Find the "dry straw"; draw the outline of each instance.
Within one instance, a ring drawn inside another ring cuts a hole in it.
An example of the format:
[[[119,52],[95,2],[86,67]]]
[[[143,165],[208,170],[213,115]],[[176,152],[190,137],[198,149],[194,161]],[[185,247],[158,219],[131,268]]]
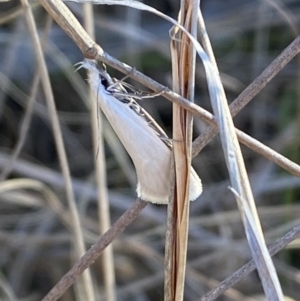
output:
[[[215,116],[187,100],[192,97],[192,92],[188,89],[181,97],[180,81],[186,80],[178,77],[175,92],[168,89],[125,64],[116,60],[102,50],[83,29],[79,23],[61,0],[40,0],[40,2],[61,27],[68,33],[86,57],[102,61],[126,73],[130,72],[130,76],[157,92],[164,91],[164,96],[176,104],[174,111],[185,118],[185,122],[181,124],[177,119],[175,126],[175,136],[177,126],[183,130],[184,134],[180,139],[186,142],[186,149],[176,158],[176,154],[180,149],[175,150],[175,181],[178,185],[174,192],[175,198],[174,207],[170,209],[168,217],[168,224],[180,228],[180,223],[188,221],[188,190],[185,184],[189,182],[189,174],[191,155],[195,156],[201,148],[211,140],[216,133],[220,131],[221,141],[231,181],[232,191],[236,198],[245,227],[246,233],[256,266],[261,277],[265,292],[269,300],[284,300],[278,279],[265,244],[239,146],[238,140],[295,175],[300,175],[299,166],[252,138],[234,128],[231,115],[234,115],[260,91],[300,50],[300,40],[299,36],[241,95],[232,105],[232,112],[230,113],[224,92],[206,33],[203,20],[200,11],[200,25],[203,36],[202,42],[206,53],[194,38],[179,23],[155,10],[135,1],[91,1],[94,3],[123,5],[149,11],[163,17],[178,27],[184,34],[181,39],[189,38],[186,43],[192,43],[203,62],[206,72],[211,100]],[[43,76],[43,83],[47,97],[49,109],[61,164],[66,184],[66,190],[70,207],[73,217],[75,237],[78,244],[78,254],[84,254],[84,249],[80,223],[74,200],[67,161],[48,77],[43,59],[43,55],[37,38],[33,20],[27,1],[22,1],[35,42],[37,55]],[[147,204],[141,200],[137,200],[133,207],[118,220],[61,280],[43,300],[56,300],[99,255],[103,250],[139,213]],[[183,299],[183,286],[185,261],[178,260],[178,255],[169,254],[170,266],[175,266],[178,262],[181,269],[180,276],[176,281],[178,274],[170,272],[171,289],[165,300],[171,300],[175,295],[177,300]],[[187,111],[213,125],[204,134],[197,139],[192,150],[190,136],[191,117]],[[89,300],[93,300],[90,275],[85,273],[85,290]],[[280,248],[299,235],[299,228],[295,228],[288,237],[283,237],[280,241]],[[232,282],[219,287],[208,296],[200,300],[211,300],[221,291],[231,286]],[[183,181],[178,181],[178,170],[176,166],[180,160],[185,160]],[[185,255],[187,249],[178,250],[187,242],[182,242],[174,246],[179,253]],[[179,211],[179,220],[170,221],[170,217]],[[187,55],[189,64],[193,67],[193,55]],[[188,51],[180,49],[184,43],[177,49],[173,49],[174,57],[178,56],[175,51]],[[180,231],[171,233],[169,238],[173,240]],[[183,226],[182,232],[187,237],[187,227]],[[173,68],[180,71],[180,64],[174,64]],[[238,272],[236,276],[239,279],[246,274]],[[254,265],[245,267],[248,274]],[[180,293],[175,292],[181,284]],[[183,212],[186,216],[180,221]],[[192,83],[188,76],[188,85]]]

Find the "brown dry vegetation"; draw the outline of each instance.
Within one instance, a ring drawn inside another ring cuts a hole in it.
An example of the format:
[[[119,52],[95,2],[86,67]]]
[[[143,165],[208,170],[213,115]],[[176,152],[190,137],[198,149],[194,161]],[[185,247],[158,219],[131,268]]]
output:
[[[103,231],[109,224],[109,220],[98,222],[97,186],[101,185],[95,176],[95,154],[100,144],[93,139],[91,109],[85,71],[74,72],[74,64],[82,60],[83,56],[78,47],[37,2],[30,2],[45,55],[73,187],[65,180],[68,172],[56,148],[58,138],[53,136],[53,114],[46,99],[49,94],[41,80],[31,35],[20,1],[0,2],[0,226],[0,300],[41,300],[74,264],[83,248],[89,249],[99,238],[99,224]],[[300,5],[298,0],[266,1],[206,1],[202,0],[201,8],[229,103],[237,99],[236,108],[248,97],[249,102],[234,119],[235,127],[266,145],[295,163],[300,164],[300,83],[299,58],[296,54],[300,51]],[[185,300],[257,300],[253,296],[264,292],[256,271],[244,276],[239,271],[236,282],[226,282],[227,291],[215,299],[211,290],[252,258],[240,214],[233,194],[228,189],[230,182],[219,137],[206,139],[200,134],[207,133],[209,114],[194,111],[194,149],[210,141],[193,160],[193,166],[203,180],[204,191],[201,197],[191,204],[185,292]],[[268,153],[258,145],[243,141],[242,150],[267,244],[269,245],[289,233],[285,240],[280,240],[282,250],[273,257],[284,294],[300,301],[299,254],[299,166],[276,156],[275,152]],[[172,24],[152,14],[120,6],[94,6],[95,40],[111,57],[125,63],[165,86],[172,86],[169,30]],[[139,203],[140,213],[113,242],[113,253],[117,300],[164,300],[164,255],[167,207]],[[135,202],[136,175],[131,160],[104,118],[103,125],[105,158],[110,218],[113,223]],[[59,300],[114,300],[105,296],[110,287],[102,274],[114,278],[110,265],[104,267],[99,258],[91,266],[91,274],[77,280],[75,284]],[[172,103],[160,96],[154,99],[142,100],[141,104],[172,137]],[[198,58],[196,68],[195,103],[212,113],[203,64]],[[176,0],[144,2],[177,19],[179,6]],[[70,2],[68,6],[82,24],[88,13],[81,5]],[[252,88],[239,96],[292,42],[292,47],[256,81]],[[119,64],[110,58],[105,58],[111,75],[120,78],[124,77],[116,68]],[[133,72],[133,79],[127,80],[139,89],[146,90],[145,81]],[[78,217],[70,198],[76,201],[81,223],[77,221]],[[78,240],[82,234],[85,244],[78,247]],[[148,88],[155,88],[155,83],[149,82]]]

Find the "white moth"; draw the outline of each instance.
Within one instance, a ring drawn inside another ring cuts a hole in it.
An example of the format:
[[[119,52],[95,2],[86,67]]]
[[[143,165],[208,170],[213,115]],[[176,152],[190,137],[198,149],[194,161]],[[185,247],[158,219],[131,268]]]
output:
[[[79,64],[89,71],[88,80],[99,105],[133,161],[137,174],[138,181],[137,188],[137,193],[138,197],[146,201],[159,204],[167,204],[169,196],[170,190],[171,155],[172,143],[162,129],[156,123],[148,113],[140,106],[136,102],[120,83],[114,82],[105,69],[98,66],[91,60],[86,59]],[[202,192],[202,185],[200,179],[192,167],[190,178],[190,188],[189,195],[191,201],[197,199]]]

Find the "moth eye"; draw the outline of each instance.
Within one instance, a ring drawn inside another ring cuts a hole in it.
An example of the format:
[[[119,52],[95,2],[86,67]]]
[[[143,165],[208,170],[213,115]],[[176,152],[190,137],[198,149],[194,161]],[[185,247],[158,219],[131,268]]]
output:
[[[101,75],[99,75],[101,83],[105,88],[106,89],[109,87],[108,80],[104,77]]]

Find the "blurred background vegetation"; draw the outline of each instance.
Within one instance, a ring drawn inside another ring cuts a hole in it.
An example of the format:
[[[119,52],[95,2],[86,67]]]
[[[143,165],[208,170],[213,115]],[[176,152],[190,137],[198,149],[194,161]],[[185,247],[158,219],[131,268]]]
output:
[[[39,86],[28,120],[29,128],[24,131],[24,117],[29,107],[29,100],[36,71],[35,57],[32,42],[19,0],[0,3],[0,175],[2,183],[10,179],[36,179],[51,189],[62,204],[66,205],[64,186],[49,119],[43,89]],[[38,191],[17,188],[0,192],[0,300],[40,300],[73,264],[71,231],[46,196]],[[300,2],[296,0],[226,0],[201,0],[201,6],[229,103],[233,101],[300,32]],[[194,273],[187,273],[185,300],[195,300],[248,261],[251,257],[234,197],[228,190],[228,175],[219,139],[215,138],[192,162],[203,182],[204,191],[202,196],[191,205],[190,236],[188,254],[188,261]],[[71,171],[76,198],[82,219],[87,248],[95,241],[99,235],[94,170],[94,160],[85,70],[74,73],[74,64],[82,60],[82,53],[54,21],[45,37],[45,53]],[[95,6],[96,39],[106,52],[171,88],[171,66],[169,46],[169,23],[153,15],[121,6]],[[163,300],[163,265],[166,206],[149,205],[113,244],[117,285],[118,300]],[[276,150],[295,162],[300,164],[300,74],[298,55],[234,118],[236,127]],[[246,147],[242,147],[255,198],[268,245],[299,223],[300,180],[284,171]],[[108,187],[112,221],[116,220],[134,201],[136,181],[133,165],[106,121],[104,129]],[[300,301],[299,254],[299,240],[273,258],[285,294]],[[160,96],[141,103],[171,136],[172,127],[172,104]],[[216,300],[249,300],[245,297],[263,293],[258,274],[254,272],[234,287],[242,295],[228,294]],[[211,110],[203,67],[198,60],[196,76],[196,103],[207,110]],[[171,0],[143,2],[175,18],[178,13],[179,1]],[[49,16],[37,2],[33,1],[35,19],[42,41]],[[99,259],[91,268],[98,299],[104,300],[101,266]],[[60,300],[80,300],[80,283],[68,291]],[[207,126],[202,120],[194,119],[194,137],[199,136]],[[71,3],[67,5],[82,23],[82,5]],[[108,67],[110,74],[120,79],[123,75]],[[18,156],[11,161],[17,146],[20,150]],[[141,85],[129,80],[137,88],[145,90]]]

